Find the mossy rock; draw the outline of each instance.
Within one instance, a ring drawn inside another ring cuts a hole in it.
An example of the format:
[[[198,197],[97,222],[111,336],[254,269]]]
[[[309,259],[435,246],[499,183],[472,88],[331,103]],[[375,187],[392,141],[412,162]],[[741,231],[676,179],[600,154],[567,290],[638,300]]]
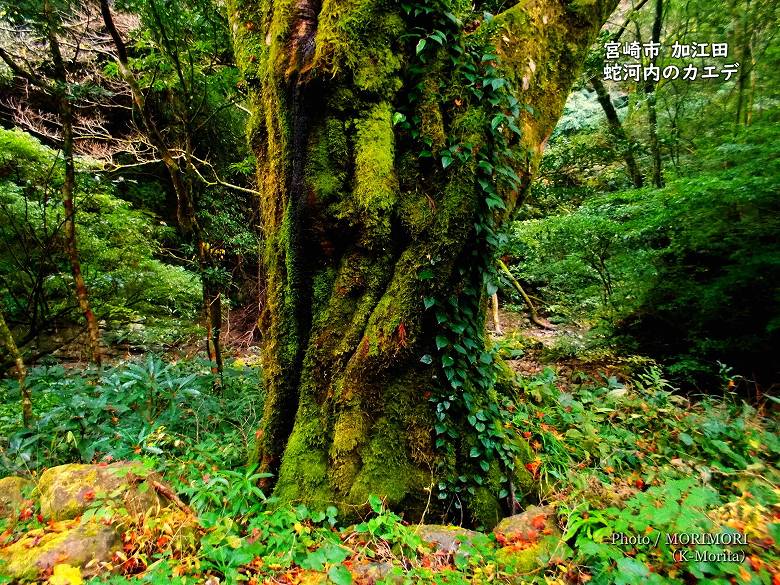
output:
[[[554,509],[548,506],[543,507],[529,506],[524,512],[502,519],[493,531],[500,540],[505,539],[506,541],[531,540],[538,536],[554,535],[561,536],[560,531],[557,526]]]
[[[160,482],[159,476],[150,472],[139,462],[118,462],[111,464],[69,464],[48,469],[41,476],[38,482],[37,492],[40,498],[41,512],[45,518],[57,520],[71,519],[81,515],[91,506],[95,505],[96,500],[101,500],[101,505],[110,505],[116,509],[123,508],[130,515],[159,511],[170,503],[168,499],[157,493],[150,481]]]
[[[505,569],[514,574],[527,573],[550,563],[552,559],[564,558],[571,552],[567,544],[562,541],[562,534],[557,525],[553,508],[530,506],[522,513],[505,518],[494,528],[497,541],[504,545],[497,553],[497,560]]]
[[[34,487],[34,483],[27,479],[15,476],[11,476],[0,479],[0,519],[4,518],[13,520],[17,517],[26,495],[30,493]]]
[[[59,531],[47,532],[40,530],[32,531],[14,543],[0,550],[0,564],[3,574],[15,580],[33,580],[53,568],[55,564],[65,563],[82,568],[84,576],[89,576],[98,570],[98,562],[111,560],[113,553],[121,549],[121,538],[115,527],[92,521],[75,524]]]
[[[542,567],[555,563],[559,559],[564,559],[570,555],[572,551],[566,543],[556,536],[544,536],[534,543],[517,543],[500,548],[496,554],[497,563],[502,570],[512,575],[519,576],[530,573]]]
[[[457,526],[441,525],[420,525],[416,531],[422,540],[430,545],[438,552],[443,552],[451,554],[457,552],[462,543],[471,541],[480,533]]]

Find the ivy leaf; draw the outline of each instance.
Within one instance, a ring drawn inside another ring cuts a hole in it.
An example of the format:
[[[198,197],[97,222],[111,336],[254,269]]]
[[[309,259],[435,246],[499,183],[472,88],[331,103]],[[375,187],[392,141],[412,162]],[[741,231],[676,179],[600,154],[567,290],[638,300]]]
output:
[[[476,447],[472,447],[469,454],[471,458],[476,458],[480,456],[480,452],[478,448]]]
[[[437,335],[435,339],[435,344],[436,342],[437,349],[441,350],[443,348],[448,346],[449,344],[449,340],[445,337],[441,335]]]
[[[438,30],[434,30],[429,36],[441,45],[443,45],[446,40],[446,36],[445,35],[442,31]]]
[[[448,154],[446,154],[441,157],[442,167],[445,169],[453,162],[453,158]]]
[[[368,502],[371,508],[375,513],[380,514],[382,511],[383,506],[381,498],[373,494],[368,496]]]
[[[431,355],[429,354],[424,354],[420,360],[423,364],[429,365],[431,364],[433,360]]]
[[[456,26],[456,27],[460,27],[462,23],[461,22],[453,13],[446,11],[445,10],[444,15],[444,16],[448,18],[452,24]]]
[[[338,564],[331,567],[328,573],[328,579],[336,585],[351,585],[353,581],[350,571],[342,564]]]
[[[405,114],[398,112],[394,112],[392,118],[392,122],[393,126],[394,126],[402,122],[406,121],[406,117]]]
[[[424,305],[426,309],[429,309],[436,304],[436,299],[432,297],[428,297],[424,298]]]
[[[427,42],[425,38],[422,38],[418,43],[416,47],[416,54],[420,54],[425,48]]]

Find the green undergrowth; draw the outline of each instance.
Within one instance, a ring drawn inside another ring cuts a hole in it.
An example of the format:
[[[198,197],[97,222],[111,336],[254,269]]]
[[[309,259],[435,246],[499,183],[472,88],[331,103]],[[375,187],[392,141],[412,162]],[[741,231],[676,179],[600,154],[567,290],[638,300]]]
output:
[[[252,446],[263,403],[259,370],[239,363],[227,364],[222,375],[216,378],[211,372],[211,363],[201,360],[168,362],[149,354],[144,360],[124,362],[100,372],[68,370],[58,365],[36,367],[30,370],[26,383],[32,394],[35,418],[31,428],[22,428],[19,411],[20,397],[16,379],[0,380],[0,476],[35,473],[43,468],[73,462],[108,461],[143,457],[155,458],[159,465],[188,467],[190,461],[232,467],[244,464]]]
[[[226,583],[360,583],[368,573],[379,583],[714,583],[772,583],[780,557],[780,503],[777,424],[765,404],[748,405],[729,393],[727,383],[721,397],[683,397],[672,388],[657,367],[644,368],[624,377],[597,373],[557,373],[552,367],[533,377],[517,377],[517,399],[503,407],[505,428],[517,430],[529,444],[528,483],[511,486],[517,502],[552,505],[563,539],[545,556],[536,553],[534,536],[507,541],[491,533],[470,538],[455,554],[437,552],[419,538],[416,520],[386,509],[380,497],[370,496],[368,516],[347,518],[334,507],[319,510],[300,505],[280,506],[264,486],[269,476],[243,464],[246,450],[240,447],[256,422],[231,418],[240,408],[242,396],[250,392],[250,371],[232,372],[218,392],[202,363],[168,364],[152,359],[144,363],[128,364],[93,379],[51,368],[31,374],[38,417],[37,436],[12,429],[10,416],[5,415],[2,446],[3,476],[67,461],[90,461],[90,453],[78,450],[86,442],[93,441],[92,461],[111,457],[141,459],[160,472],[198,516],[197,541],[177,548],[164,523],[149,523],[126,532],[124,561],[115,567],[121,574],[98,576],[90,582],[196,583],[212,577]],[[720,538],[748,538],[748,545],[675,545],[673,534],[721,534]],[[46,526],[32,508],[11,534]],[[6,382],[2,413],[14,410]],[[156,405],[150,427],[147,406],[152,394]],[[65,388],[76,396],[70,401],[62,399]],[[83,413],[74,417],[73,403],[78,403]],[[733,555],[729,560],[716,555],[725,552]],[[165,415],[174,404],[178,414]]]

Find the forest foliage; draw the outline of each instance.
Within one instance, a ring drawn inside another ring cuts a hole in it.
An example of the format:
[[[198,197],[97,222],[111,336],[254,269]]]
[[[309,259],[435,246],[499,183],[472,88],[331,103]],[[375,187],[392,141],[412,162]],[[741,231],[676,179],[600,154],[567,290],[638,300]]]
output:
[[[448,2],[403,3],[396,9],[417,26],[398,43],[413,46],[414,60],[398,81],[414,87],[406,102],[376,109],[374,117],[330,132],[346,144],[387,129],[377,140],[419,144],[414,160],[383,160],[384,168],[400,167],[405,189],[472,168],[481,214],[460,275],[475,285],[417,299],[420,314],[438,326],[426,352],[414,358],[435,373],[422,395],[431,423],[425,433],[440,462],[453,462],[465,447],[467,464],[446,475],[432,473],[418,511],[393,509],[386,494],[374,493],[358,506],[282,502],[272,488],[277,475],[262,466],[263,412],[273,407],[258,350],[269,327],[259,319],[268,300],[267,244],[257,198],[266,176],[256,176],[256,116],[251,57],[238,68],[231,37],[255,34],[253,21],[231,31],[225,3],[206,0],[0,2],[0,365],[0,477],[37,477],[55,465],[135,460],[169,484],[182,501],[166,522],[120,510],[100,493],[82,519],[122,527],[123,548],[95,578],[68,564],[39,578],[54,583],[336,583],[579,583],[780,584],[780,442],[777,425],[780,330],[780,131],[778,7],[768,0],[733,0],[721,6],[700,0],[623,3],[602,31],[549,139],[531,190],[502,228],[505,192],[526,189],[516,172],[527,159],[516,143],[534,109],[521,101],[522,75],[503,77],[493,47],[471,33],[509,6],[493,0],[471,8]],[[602,82],[604,42],[650,41],[655,36],[667,48],[674,42],[725,41],[742,68],[732,81]],[[430,136],[430,120],[417,114],[433,99],[421,81],[441,59],[452,65],[458,83],[488,116],[490,148],[476,148],[462,136]],[[495,487],[494,508],[508,515],[543,504],[553,510],[553,527],[535,526],[533,534],[508,540],[468,506]],[[747,535],[739,561],[679,559],[664,536],[675,533]],[[19,510],[0,520],[0,547],[61,530],[27,492]],[[423,519],[480,529],[444,554],[419,536]],[[497,291],[506,335],[485,333],[485,302]],[[401,353],[407,344],[407,324],[392,322],[390,337]],[[414,279],[440,288],[431,257]],[[96,324],[103,363],[89,350],[89,320]],[[485,250],[498,252],[516,280],[511,284]],[[310,151],[310,169],[343,153]],[[381,208],[371,229],[398,229]],[[621,545],[620,534],[646,535],[651,540]],[[370,204],[374,181],[355,187]],[[419,214],[435,218],[438,204],[431,199]],[[544,529],[554,536],[553,549],[539,547]],[[384,570],[381,578],[364,581],[367,568]],[[68,58],[64,76],[56,61],[59,49]],[[342,244],[324,241],[325,256]],[[444,7],[475,18],[464,22]],[[460,423],[447,412],[464,411]]]

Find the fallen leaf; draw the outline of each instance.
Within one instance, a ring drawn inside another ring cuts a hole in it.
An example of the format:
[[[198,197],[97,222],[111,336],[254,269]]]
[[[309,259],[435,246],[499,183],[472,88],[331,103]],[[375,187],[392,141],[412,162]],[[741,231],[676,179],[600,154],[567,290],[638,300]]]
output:
[[[83,581],[80,568],[72,566],[66,563],[62,563],[54,566],[52,575],[49,579],[48,583],[51,585],[81,585]]]

